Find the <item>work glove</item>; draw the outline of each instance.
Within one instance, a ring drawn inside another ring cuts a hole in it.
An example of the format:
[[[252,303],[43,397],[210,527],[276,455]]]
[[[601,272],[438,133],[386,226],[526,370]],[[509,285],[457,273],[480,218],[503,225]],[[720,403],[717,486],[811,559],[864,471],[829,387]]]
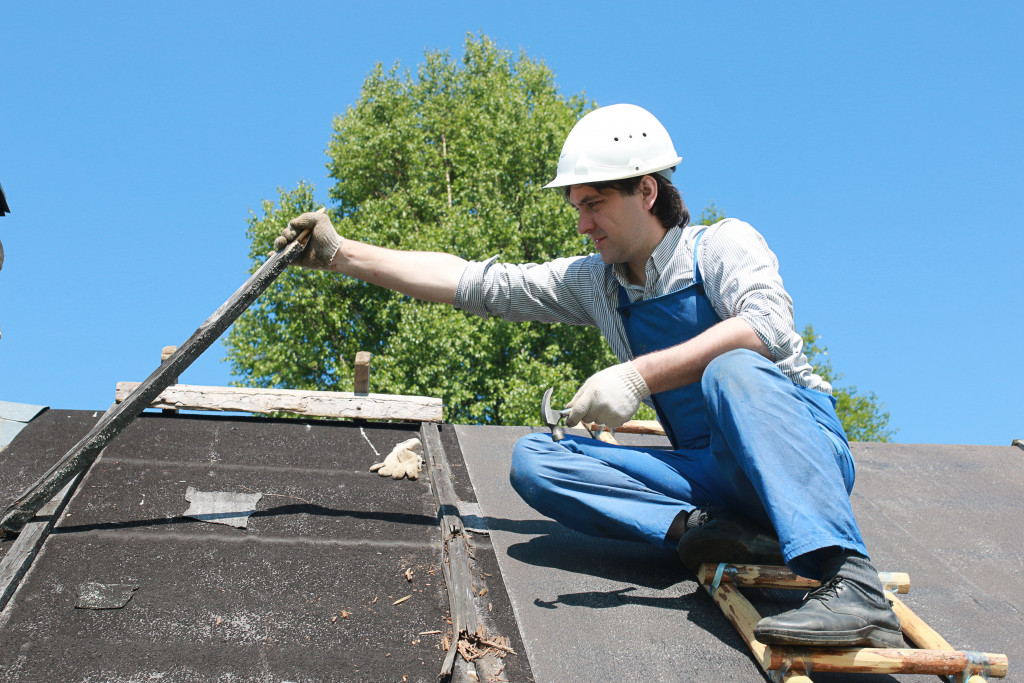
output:
[[[331,262],[342,243],[342,239],[333,226],[327,214],[323,211],[304,213],[290,221],[288,225],[275,240],[274,247],[279,252],[297,238],[307,228],[311,228],[312,232],[304,250],[293,262],[293,264],[313,269],[328,270]]]
[[[421,443],[418,438],[413,438],[398,444],[385,459],[383,462],[374,464],[370,469],[371,472],[376,472],[381,476],[390,476],[395,479],[400,479],[404,477],[415,480],[422,467],[423,461],[422,457],[415,452],[416,448],[420,447]]]
[[[582,422],[601,424],[610,429],[617,429],[634,415],[642,400],[651,395],[647,384],[631,362],[627,361],[600,371],[590,376],[566,405],[569,410],[565,423],[567,427],[573,427]]]

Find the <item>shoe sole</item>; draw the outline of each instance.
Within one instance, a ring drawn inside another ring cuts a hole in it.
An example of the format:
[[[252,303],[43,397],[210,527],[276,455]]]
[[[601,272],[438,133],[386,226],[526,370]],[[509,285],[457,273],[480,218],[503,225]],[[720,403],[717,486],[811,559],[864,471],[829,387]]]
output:
[[[852,631],[836,631],[832,632],[767,629],[755,629],[754,634],[756,639],[763,643],[773,645],[795,645],[829,647],[844,647],[865,646],[878,648],[897,649],[906,647],[902,633],[874,626],[868,626]]]

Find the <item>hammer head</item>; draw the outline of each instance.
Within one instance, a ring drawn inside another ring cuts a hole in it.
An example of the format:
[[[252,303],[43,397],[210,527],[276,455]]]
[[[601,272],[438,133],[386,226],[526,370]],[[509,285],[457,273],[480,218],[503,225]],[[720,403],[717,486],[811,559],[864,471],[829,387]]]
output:
[[[553,387],[546,389],[542,399],[541,414],[544,424],[551,429],[552,439],[556,442],[561,440],[564,436],[564,430],[560,423],[565,413],[561,411],[553,409],[550,402],[553,391]]]

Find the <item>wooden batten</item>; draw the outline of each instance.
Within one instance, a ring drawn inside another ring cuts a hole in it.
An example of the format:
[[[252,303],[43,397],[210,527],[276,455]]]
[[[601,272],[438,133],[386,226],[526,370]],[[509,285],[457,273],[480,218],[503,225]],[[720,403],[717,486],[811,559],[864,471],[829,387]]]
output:
[[[905,649],[855,648],[809,650],[797,650],[776,646],[765,653],[762,664],[766,669],[774,670],[786,667],[792,670],[811,670],[817,672],[839,672],[885,674],[932,674],[942,676],[953,676],[968,671],[973,675],[981,673],[983,668],[988,668],[987,675],[1000,678],[1005,677],[1008,669],[1008,658],[1004,654],[983,653],[987,666],[972,662],[968,653],[956,651]]]
[[[772,660],[772,649],[755,638],[753,633],[760,616],[754,607],[728,579],[715,588],[708,582],[701,582],[726,617],[734,626],[763,670],[768,673],[766,662]],[[789,671],[782,674],[781,680],[787,683],[811,683],[811,679],[801,671]],[[715,568],[711,565],[702,565],[697,576],[703,576],[709,567]]]
[[[730,564],[725,574],[726,578],[740,587],[746,587],[768,589],[787,589],[810,590],[819,586],[821,582],[796,575],[784,566]],[[910,575],[903,572],[879,572],[879,578],[883,585],[902,594],[908,593],[910,588]],[[701,583],[710,584],[714,579],[718,565],[706,564],[701,567]]]
[[[629,433],[655,435],[666,435],[665,430],[657,420],[629,420],[615,431],[625,433]]]
[[[344,419],[373,419],[424,422],[441,422],[443,418],[442,399],[430,397],[338,392],[239,387],[221,387],[190,385],[173,385],[163,390],[149,405],[153,408],[174,408],[188,410],[232,411],[264,414],[282,412],[318,417],[328,417]],[[134,382],[117,382],[116,401],[123,402],[139,384]]]

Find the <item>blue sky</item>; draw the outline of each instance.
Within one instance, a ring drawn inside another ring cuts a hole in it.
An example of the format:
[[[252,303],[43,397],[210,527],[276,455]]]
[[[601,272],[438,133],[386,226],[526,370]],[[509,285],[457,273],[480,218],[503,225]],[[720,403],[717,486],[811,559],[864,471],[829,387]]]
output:
[[[416,67],[426,50],[445,49],[459,56],[467,33],[483,32],[503,47],[546,61],[564,94],[584,93],[601,105],[630,101],[652,110],[668,128],[684,160],[675,177],[694,214],[709,203],[756,226],[779,257],[784,281],[795,301],[797,324],[813,323],[845,384],[875,392],[890,412],[897,442],[1007,445],[1024,435],[1022,341],[1024,337],[1024,248],[1018,199],[1023,185],[1024,12],[1019,3],[882,2],[850,3],[675,2],[662,3],[300,2],[175,2],[1,3],[0,178],[13,212],[0,220],[6,259],[0,278],[0,399],[74,409],[106,409],[118,380],[143,380],[158,365],[161,346],[182,343],[247,277],[246,218],[266,200],[306,179],[327,202],[326,150],[333,118],[356,100],[365,75],[378,62]],[[180,378],[185,383],[223,385],[232,380],[218,342]]]

